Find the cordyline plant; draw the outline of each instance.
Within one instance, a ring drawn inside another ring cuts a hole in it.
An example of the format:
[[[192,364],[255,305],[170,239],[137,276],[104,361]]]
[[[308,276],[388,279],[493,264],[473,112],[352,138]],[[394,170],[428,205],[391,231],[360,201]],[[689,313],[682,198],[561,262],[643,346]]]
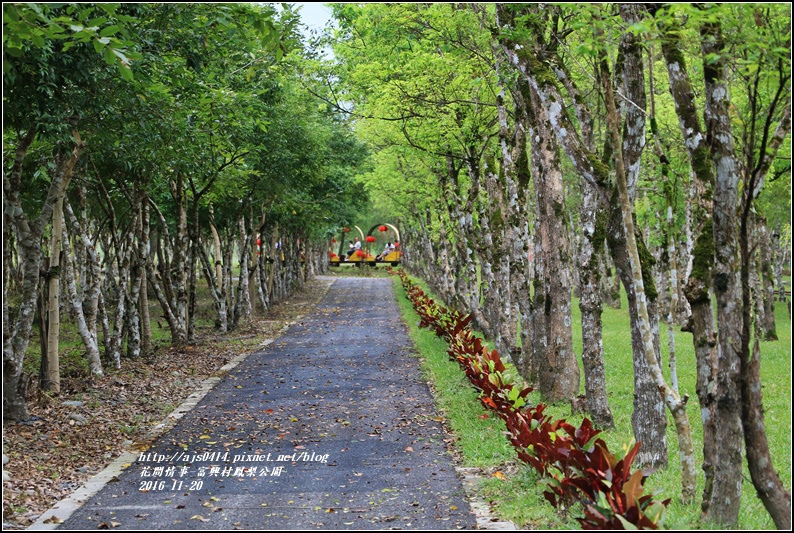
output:
[[[520,460],[530,465],[546,477],[544,496],[554,507],[568,507],[578,500],[584,507],[584,516],[576,519],[584,529],[657,529],[660,518],[670,499],[658,503],[650,494],[643,495],[647,473],[640,470],[631,472],[631,465],[640,447],[640,442],[628,447],[621,457],[612,454],[587,417],[577,429],[563,419],[555,420],[545,413],[545,404],[529,405],[526,400],[532,388],[520,389],[506,373],[497,350],[489,350],[470,328],[471,317],[439,305],[414,284],[405,272],[388,269],[389,273],[399,275],[408,298],[420,317],[420,326],[432,329],[449,344],[448,354],[451,360],[457,361],[474,387],[480,392],[479,400],[488,409],[499,415],[506,423],[508,437]]]

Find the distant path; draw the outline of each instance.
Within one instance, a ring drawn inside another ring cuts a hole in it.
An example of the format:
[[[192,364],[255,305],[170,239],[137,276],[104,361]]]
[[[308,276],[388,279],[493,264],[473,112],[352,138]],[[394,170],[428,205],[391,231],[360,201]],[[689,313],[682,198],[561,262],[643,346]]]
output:
[[[391,280],[380,278],[339,278],[315,310],[266,349],[250,356],[233,370],[192,410],[121,475],[75,512],[59,529],[96,529],[101,524],[116,529],[447,529],[474,528],[475,521],[444,445],[429,389],[421,378],[418,360],[410,356],[411,345],[394,299]]]

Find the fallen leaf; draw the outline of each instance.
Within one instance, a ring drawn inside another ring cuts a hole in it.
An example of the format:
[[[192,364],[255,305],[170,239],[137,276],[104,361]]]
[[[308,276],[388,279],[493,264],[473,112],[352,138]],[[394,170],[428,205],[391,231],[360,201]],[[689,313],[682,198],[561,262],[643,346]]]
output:
[[[502,480],[506,480],[506,476],[500,471],[498,471],[494,473],[491,476]]]
[[[64,520],[54,515],[44,521],[45,524],[59,524],[63,523]]]
[[[406,447],[405,451],[412,452],[414,452],[414,450],[411,446],[407,446],[409,447]]]
[[[189,519],[194,520],[198,520],[203,522],[207,522],[210,520],[206,518],[205,518],[200,515],[196,514],[198,515],[194,515]]]

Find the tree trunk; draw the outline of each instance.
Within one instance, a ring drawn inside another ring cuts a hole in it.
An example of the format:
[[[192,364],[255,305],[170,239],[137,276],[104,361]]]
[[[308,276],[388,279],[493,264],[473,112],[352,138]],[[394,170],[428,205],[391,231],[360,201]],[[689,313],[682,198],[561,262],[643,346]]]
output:
[[[757,226],[759,234],[759,240],[758,244],[760,260],[760,267],[759,272],[761,279],[761,288],[763,312],[763,320],[761,325],[762,339],[768,341],[774,341],[778,340],[776,329],[776,325],[774,307],[775,294],[774,285],[774,275],[772,269],[771,253],[766,217],[757,216]]]
[[[64,254],[63,266],[64,280],[66,284],[69,300],[78,330],[80,336],[86,349],[87,357],[91,374],[96,375],[103,375],[101,362],[97,339],[95,334],[91,332],[85,319],[82,302],[78,294],[75,279],[75,275],[71,261],[70,254],[67,250]]]
[[[35,127],[31,127],[16,147],[13,166],[9,175],[3,172],[4,211],[10,214],[16,233],[20,268],[23,273],[22,288],[18,314],[13,322],[13,329],[3,338],[3,419],[28,420],[29,414],[26,403],[27,380],[23,378],[23,362],[30,338],[32,324],[34,319],[41,264],[41,240],[44,226],[51,217],[56,199],[62,197],[69,184],[75,164],[85,146],[77,132],[73,131],[75,146],[70,157],[64,161],[64,167],[56,171],[49,188],[48,194],[36,221],[30,222],[26,216],[18,195],[21,187],[22,164],[35,135]],[[11,320],[7,318],[6,323],[11,324]]]
[[[772,236],[773,244],[773,267],[775,279],[775,286],[777,290],[777,301],[782,302],[786,302],[785,286],[783,278],[783,274],[787,263],[787,257],[786,248],[783,239],[781,239],[781,226],[779,222]]]
[[[687,270],[689,274],[684,292],[691,309],[691,326],[697,366],[697,383],[696,388],[700,404],[704,435],[704,459],[705,485],[701,507],[704,519],[709,518],[714,486],[714,473],[718,443],[716,434],[718,421],[716,407],[717,341],[710,293],[714,256],[713,222],[712,218],[713,176],[706,143],[695,108],[694,93],[688,75],[676,28],[663,28],[662,48],[668,72],[670,90],[676,105],[676,110],[690,161],[692,178],[689,193],[687,229],[695,233],[692,237],[687,232],[687,241],[694,241]]]
[[[87,328],[92,336],[97,340],[97,322],[102,272],[101,266],[94,242],[88,234],[85,227],[81,225],[74,213],[67,198],[65,198],[64,210],[67,222],[75,239],[75,246],[80,245],[84,251],[83,255],[87,260],[87,265],[81,278],[82,308],[84,313]]]
[[[671,386],[675,392],[679,393],[674,327],[676,323],[679,306],[679,293],[676,234],[673,205],[675,201],[676,193],[675,182],[669,177],[669,160],[662,146],[656,119],[654,68],[654,56],[652,46],[649,50],[650,64],[648,69],[650,86],[649,94],[650,108],[650,121],[654,144],[654,151],[659,160],[660,172],[663,182],[666,210],[666,243],[665,264],[661,270],[661,281],[669,280],[663,292],[669,296],[667,304],[668,310],[666,316],[668,336],[668,346]]]
[[[60,338],[60,262],[63,234],[63,196],[65,191],[54,201],[52,224],[51,254],[48,275],[48,319],[47,342],[47,372],[46,379],[43,384],[45,389],[57,394],[60,392],[59,342]]]
[[[248,323],[251,319],[251,302],[249,298],[248,282],[249,248],[252,240],[252,236],[245,224],[245,215],[241,213],[240,219],[238,220],[239,244],[239,258],[238,262],[240,270],[231,325],[232,329],[236,329],[241,322]]]
[[[42,279],[38,289],[37,307],[36,309],[38,317],[40,353],[39,376],[39,387],[43,389],[48,378],[48,362],[47,351],[48,345],[47,341],[48,321],[48,296],[47,298],[48,285],[46,277],[42,275]],[[42,257],[42,266],[43,272],[49,271],[49,257]]]
[[[268,281],[268,293],[270,296],[270,305],[276,302],[278,298],[274,296],[274,288],[275,274],[277,267],[280,263],[280,259],[277,255],[281,252],[277,248],[279,228],[277,223],[273,230],[270,248],[270,254],[272,261]]]
[[[679,392],[677,370],[677,364],[674,329],[676,312],[679,300],[678,295],[679,290],[678,285],[674,222],[672,205],[668,199],[667,212],[667,251],[669,274],[669,290],[670,298],[667,316],[668,345],[669,355],[669,365],[672,388],[677,392]]]
[[[485,308],[491,328],[491,336],[498,352],[508,358],[514,351],[516,339],[515,318],[512,311],[510,284],[510,257],[508,245],[512,238],[512,233],[506,224],[507,210],[505,199],[504,166],[500,177],[497,172],[493,158],[486,157],[484,167],[486,181],[487,201],[483,208],[487,215],[482,218],[488,223],[487,233],[490,234],[490,244],[486,243],[486,253],[480,255],[487,258],[491,266],[491,273],[488,278],[483,273],[483,281],[488,290],[485,300]]]
[[[220,238],[216,227],[212,219],[209,224],[212,235],[213,247],[214,252],[213,256],[215,273],[218,287],[223,287],[223,265],[221,247]],[[212,207],[210,207],[210,213],[212,218],[213,212]]]
[[[608,241],[616,271],[616,275],[623,283],[627,297],[631,331],[634,372],[634,393],[632,423],[635,439],[643,444],[637,455],[638,464],[648,468],[666,468],[668,463],[668,453],[666,437],[667,420],[665,415],[663,399],[660,395],[657,385],[647,361],[643,336],[643,327],[638,307],[638,299],[647,297],[650,316],[654,356],[658,359],[660,355],[660,347],[657,341],[658,330],[658,317],[655,290],[652,279],[648,274],[650,270],[647,256],[641,267],[643,271],[644,290],[646,283],[649,289],[640,294],[634,283],[622,210],[619,201],[619,197],[616,191],[610,204],[611,211],[608,222],[607,231]],[[644,251],[645,247],[640,237],[635,235],[635,241]],[[655,324],[657,329],[654,334],[651,324]]]
[[[582,183],[582,203],[580,209],[580,223],[583,233],[582,243],[579,252],[580,288],[580,306],[582,325],[582,342],[583,346],[582,357],[584,368],[584,379],[588,412],[596,425],[603,428],[612,428],[614,424],[613,416],[609,407],[606,390],[601,317],[602,308],[599,258],[605,245],[606,214],[598,204],[598,190],[586,183]]]
[[[741,412],[748,466],[755,489],[778,529],[791,531],[791,493],[786,490],[774,468],[766,435],[760,375],[760,351],[759,340],[762,328],[757,323],[752,353],[750,352],[751,308],[749,278],[750,263],[749,232],[753,202],[762,189],[767,173],[781,145],[791,132],[791,103],[787,102],[778,126],[767,142],[762,144],[759,151],[761,155],[757,165],[751,172],[745,173],[742,210],[740,220],[739,244],[741,263],[741,287],[742,303],[741,346],[739,352],[741,385]],[[775,110],[775,105],[770,106],[767,128],[772,124],[771,118]]]
[[[508,263],[510,267],[509,282],[513,319],[505,335],[511,335],[511,360],[520,369],[525,367],[525,360],[530,357],[532,342],[532,317],[529,261],[530,245],[527,203],[530,178],[526,136],[527,122],[524,102],[529,96],[528,87],[525,82],[519,80],[519,88],[513,92],[515,119],[514,135],[510,136],[507,124],[507,115],[503,100],[499,98],[500,139],[503,165],[507,189],[507,226],[509,230]],[[516,346],[518,326],[521,334],[521,349]]]
[[[472,148],[466,158],[467,173],[471,182],[465,205],[461,207],[460,202],[455,202],[456,215],[453,219],[458,221],[458,256],[462,261],[462,265],[465,270],[465,274],[458,273],[461,283],[459,293],[464,297],[464,304],[473,317],[476,325],[487,334],[492,330],[491,326],[482,310],[481,302],[481,287],[478,281],[475,250],[482,248],[474,243],[480,238],[474,226],[474,211],[479,195],[481,183],[481,171],[479,162],[473,154],[474,150]],[[457,199],[459,191],[454,195]]]
[[[149,243],[143,242],[143,204],[148,202],[146,193],[136,181],[133,196],[136,216],[130,229],[129,243],[131,260],[130,273],[130,281],[127,306],[127,357],[138,358],[141,354],[141,338],[140,298],[141,288],[145,278],[147,253],[146,248]]]
[[[145,354],[151,353],[152,347],[152,343],[151,322],[149,308],[147,269],[148,271],[150,240],[150,225],[149,206],[148,197],[141,203],[141,233],[139,239],[139,246],[138,255],[142,265],[140,293],[139,299],[140,305],[141,335],[141,351]]]
[[[155,248],[158,260],[156,271],[154,261],[149,261],[146,272],[147,278],[161,306],[171,333],[172,345],[181,346],[188,342],[186,317],[187,307],[187,290],[186,286],[187,278],[184,271],[187,248],[186,213],[182,205],[181,180],[171,186],[177,205],[177,226],[178,236],[174,239],[173,244],[168,229],[168,224],[163,214],[150,199],[150,205],[154,207],[160,222],[160,236],[156,241],[157,245]],[[164,249],[163,242],[172,249],[174,261],[170,259],[169,251]]]
[[[533,95],[531,109],[527,114],[529,119],[532,157],[537,210],[536,257],[536,271],[542,275],[535,280],[535,301],[536,319],[542,314],[543,332],[535,337],[535,344],[540,351],[536,359],[541,396],[548,402],[573,399],[579,394],[580,374],[572,346],[571,293],[571,257],[565,218],[565,205],[559,149],[552,124],[538,97]]]
[[[130,258],[132,242],[124,242],[125,239],[119,239],[119,245],[116,249],[116,260],[118,264],[118,283],[116,286],[116,294],[117,298],[115,315],[114,328],[111,339],[109,356],[113,362],[116,369],[121,369],[121,354],[124,331],[127,320],[128,305],[129,297],[127,288],[130,282]]]
[[[695,469],[691,430],[686,412],[687,396],[682,400],[665,382],[655,354],[653,332],[644,286],[642,267],[635,233],[635,229],[622,151],[618,148],[614,153],[617,191],[620,204],[633,283],[637,296],[637,309],[645,356],[652,377],[674,419],[678,436],[682,471],[682,501],[689,502],[694,495],[695,485]],[[607,107],[608,126],[613,146],[617,147],[622,146],[618,134],[620,127],[605,51],[601,49],[599,58],[602,84]],[[603,39],[602,32],[596,27],[596,37]]]
[[[702,51],[706,91],[705,118],[707,135],[706,142],[710,147],[715,173],[713,216],[713,239],[714,252],[713,288],[716,297],[718,332],[716,407],[716,450],[713,493],[709,514],[717,523],[729,525],[737,523],[742,487],[742,437],[739,345],[742,322],[741,309],[735,304],[742,299],[738,263],[737,217],[736,210],[739,198],[739,176],[735,156],[730,120],[728,88],[724,75],[724,59],[708,60],[715,54],[722,54],[724,45],[719,24],[706,23],[702,29]]]
[[[217,272],[211,264],[205,250],[199,242],[197,249],[200,261],[203,266],[203,270],[210,294],[215,305],[216,313],[216,327],[221,334],[225,334],[228,330],[228,319],[227,315],[225,285],[217,285],[221,278],[217,278]],[[217,261],[216,265],[221,261]]]

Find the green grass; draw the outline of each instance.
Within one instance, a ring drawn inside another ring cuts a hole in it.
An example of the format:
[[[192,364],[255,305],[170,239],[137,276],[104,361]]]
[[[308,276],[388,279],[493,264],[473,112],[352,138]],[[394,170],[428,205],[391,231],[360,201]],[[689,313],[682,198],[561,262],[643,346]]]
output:
[[[470,384],[458,364],[448,359],[446,343],[429,330],[418,328],[418,317],[407,299],[399,279],[395,277],[395,289],[399,306],[417,350],[421,357],[424,377],[433,384],[438,410],[443,414],[455,436],[455,446],[460,451],[462,466],[479,467],[489,471],[505,473],[506,480],[491,476],[479,484],[478,491],[485,500],[491,502],[501,517],[507,518],[522,528],[577,528],[577,523],[569,516],[561,515],[542,497],[542,490],[537,489],[540,478],[536,472],[518,461],[514,450],[503,433],[505,429],[503,421],[488,413],[477,398],[477,392]]]
[[[517,463],[515,453],[503,434],[504,426],[500,419],[480,419],[485,411],[458,365],[447,360],[445,343],[429,331],[417,329],[418,318],[405,296],[400,281],[395,278],[395,289],[400,307],[422,359],[425,373],[435,387],[439,408],[449,420],[465,465],[494,469]],[[646,482],[646,490],[655,492],[658,499],[673,498],[664,517],[664,526],[670,528],[694,529],[711,527],[700,522],[700,497],[703,489],[702,454],[702,427],[695,388],[695,360],[691,334],[680,332],[678,327],[675,333],[680,393],[691,395],[688,410],[695,445],[698,480],[697,499],[686,506],[679,501],[681,486],[677,436],[669,412],[667,438],[670,467],[652,474]],[[778,304],[775,309],[779,341],[762,343],[762,379],[766,427],[774,465],[788,490],[791,486],[791,325],[785,304]],[[628,445],[632,438],[631,418],[633,399],[633,371],[629,317],[624,293],[621,310],[605,308],[602,316],[608,397],[617,427],[603,434],[610,449],[616,450]],[[578,524],[568,516],[561,516],[543,498],[539,480],[534,472],[525,467],[519,467],[518,472],[503,480],[492,478],[481,484],[481,491],[486,500],[494,501],[501,516],[513,521],[520,527],[540,527],[558,529],[577,528]],[[745,480],[738,524],[739,529],[773,529],[774,525],[757,497],[745,466]],[[555,404],[545,411],[556,418],[565,418],[575,425],[581,422],[583,415],[571,415],[569,406]],[[577,301],[573,301],[573,335],[575,352],[581,354],[581,321]],[[665,375],[669,380],[666,325],[661,326],[662,363]],[[532,400],[539,401],[537,394],[533,393]]]

